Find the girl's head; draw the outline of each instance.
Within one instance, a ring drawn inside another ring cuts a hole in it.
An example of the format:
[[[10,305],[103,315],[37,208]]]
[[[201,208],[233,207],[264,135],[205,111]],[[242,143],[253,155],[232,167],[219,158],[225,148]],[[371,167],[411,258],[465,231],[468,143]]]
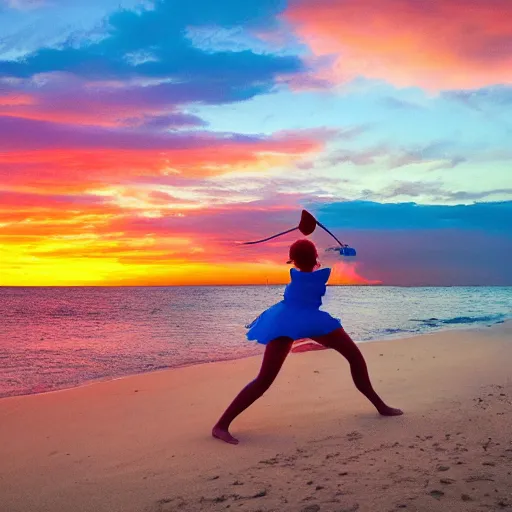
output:
[[[309,272],[320,266],[317,260],[318,254],[316,247],[310,240],[304,239],[295,241],[290,247],[289,252],[289,259],[288,263],[292,263],[300,270]]]

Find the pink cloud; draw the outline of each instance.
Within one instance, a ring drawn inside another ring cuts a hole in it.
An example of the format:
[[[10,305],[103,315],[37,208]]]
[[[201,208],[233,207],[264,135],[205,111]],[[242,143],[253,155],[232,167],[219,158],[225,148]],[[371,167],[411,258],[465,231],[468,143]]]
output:
[[[433,90],[483,87],[491,84],[512,83],[512,3],[507,0],[432,0],[428,3],[414,0],[391,0],[384,2],[380,0],[318,0],[314,2],[295,0],[290,5],[284,16],[295,28],[298,35],[308,43],[316,56],[338,55],[334,66],[325,67],[316,77],[338,83],[359,76],[387,80],[399,86],[418,86]]]
[[[141,130],[68,125],[8,117],[0,117],[0,130],[3,135],[0,141],[0,149],[3,153],[0,165],[0,180],[5,187],[28,186],[44,187],[46,191],[83,190],[103,184],[128,182],[135,177],[163,177],[170,174],[175,178],[194,178],[223,174],[235,168],[242,168],[251,165],[253,169],[285,164],[322,150],[330,132],[322,131],[302,131],[277,133],[272,136],[245,136],[197,131],[175,133],[171,132],[149,132]]]
[[[200,119],[184,112],[188,105],[199,103],[214,104],[221,104],[233,101],[231,88],[224,85],[212,83],[192,84],[169,82],[159,82],[115,81],[91,82],[68,73],[56,72],[38,75],[29,79],[18,79],[2,83],[2,92],[0,96],[0,114],[29,119],[80,125],[88,125],[108,127],[125,126],[137,126],[153,122],[153,128],[166,128],[169,124],[157,122],[169,117],[172,127],[199,126],[203,124]]]

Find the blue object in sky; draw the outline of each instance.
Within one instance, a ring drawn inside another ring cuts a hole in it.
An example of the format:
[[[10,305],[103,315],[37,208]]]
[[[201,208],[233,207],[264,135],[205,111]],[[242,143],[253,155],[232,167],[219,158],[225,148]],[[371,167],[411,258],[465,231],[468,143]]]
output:
[[[340,255],[343,256],[352,257],[356,256],[356,250],[353,248],[347,246],[345,247],[340,248]]]

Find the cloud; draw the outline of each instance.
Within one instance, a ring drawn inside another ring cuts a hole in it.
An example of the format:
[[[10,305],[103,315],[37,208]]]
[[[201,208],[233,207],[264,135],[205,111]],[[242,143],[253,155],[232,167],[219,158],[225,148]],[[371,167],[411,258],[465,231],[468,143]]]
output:
[[[286,279],[289,266],[285,265],[288,244],[296,237],[291,235],[281,240],[255,247],[238,245],[236,241],[255,237],[256,232],[270,233],[284,225],[297,224],[298,214],[295,205],[286,207],[280,200],[275,204],[263,207],[262,203],[224,208],[194,210],[185,215],[166,215],[156,218],[146,217],[143,212],[129,212],[92,219],[84,213],[82,221],[72,216],[50,216],[34,211],[27,215],[31,222],[24,220],[10,226],[0,227],[0,242],[9,243],[9,236],[24,237],[29,240],[30,246],[27,255],[50,262],[56,258],[72,260],[83,259],[100,261],[113,260],[124,265],[145,266],[156,270],[161,264],[185,267],[191,264],[208,265],[211,269],[218,265],[231,265],[233,269],[259,265],[262,272],[280,276],[281,283]],[[357,262],[347,263],[334,260],[333,284],[371,284],[359,273]],[[159,203],[165,203],[177,199],[169,194],[153,192],[149,195]],[[84,221],[89,224],[87,228],[83,228]],[[54,197],[58,201],[68,198]],[[61,207],[71,207],[63,202]],[[28,197],[29,203],[33,204],[32,198]],[[148,275],[146,279],[151,280],[152,276]]]
[[[327,132],[305,130],[296,132],[290,131],[278,133],[272,136],[242,135],[234,133],[219,133],[203,131],[183,132],[155,132],[124,128],[116,129],[86,126],[72,126],[44,121],[37,121],[3,115],[0,119],[0,131],[3,135],[0,141],[0,150],[7,152],[62,149],[78,150],[83,149],[102,149],[136,151],[147,151],[151,150],[162,151],[179,151],[197,149],[235,147],[257,149],[260,144],[263,151],[272,151],[278,153],[299,153],[318,148]]]
[[[450,100],[456,101],[474,110],[481,111],[485,111],[491,109],[502,109],[512,107],[512,86],[504,85],[496,85],[473,90],[458,90],[444,91],[441,96]]]
[[[184,202],[195,203],[191,200],[185,200],[182,198],[174,196],[172,194],[165,192],[156,190],[148,192],[148,199],[150,199],[152,203],[165,205],[175,201]]]
[[[467,201],[470,200],[474,201],[486,199],[494,195],[512,195],[512,188],[504,188],[500,189],[496,189],[484,191],[477,192],[457,191],[458,192],[445,193],[445,196],[453,200]]]
[[[300,235],[294,233],[266,244],[251,246],[239,246],[235,242],[256,239],[297,225],[300,207],[305,207],[342,240],[357,248],[358,256],[354,263],[347,262],[339,265],[322,251],[333,243],[330,237],[320,230],[313,235],[326,265],[335,265],[340,283],[366,283],[380,281],[386,284],[411,285],[474,285],[512,284],[509,256],[512,249],[512,201],[500,203],[478,203],[468,206],[422,206],[411,203],[389,204],[356,201],[340,203],[306,202],[285,204],[276,197],[273,203],[253,203],[195,209],[183,214],[173,214],[168,211],[157,218],[145,215],[149,210],[116,209],[107,202],[103,204],[94,197],[86,197],[73,203],[68,196],[50,196],[52,210],[38,211],[39,199],[32,196],[17,196],[25,211],[24,216],[8,216],[16,197],[11,195],[4,213],[0,213],[0,241],[8,248],[14,240],[17,248],[22,244],[25,257],[46,258],[47,263],[88,259],[100,262],[112,261],[126,265],[144,266],[146,276],[139,284],[164,282],[171,282],[162,273],[161,264],[184,269],[191,264],[203,265],[211,270],[217,265],[230,266],[242,273],[256,265],[279,281],[286,278],[285,261],[288,245]],[[182,198],[153,191],[151,197],[154,207]],[[224,271],[223,280],[235,279]],[[251,279],[258,280],[257,274],[251,273]]]
[[[0,241],[10,252],[11,264],[21,266],[25,276],[59,276],[62,267],[81,276],[86,271],[108,284],[121,274],[130,282],[162,282],[164,276],[193,274],[198,280],[222,268],[222,280],[235,268],[239,278],[257,280],[256,270],[286,277],[284,261],[291,236],[262,246],[240,248],[234,242],[258,238],[295,225],[300,207],[312,208],[324,223],[361,250],[357,263],[340,266],[340,282],[431,283],[495,283],[509,278],[504,264],[510,237],[510,204],[505,202],[452,207],[414,204],[382,204],[375,201],[483,201],[512,193],[499,179],[509,155],[506,130],[492,132],[493,125],[480,123],[481,113],[495,113],[505,127],[511,87],[484,87],[470,93],[465,89],[476,80],[508,79],[506,51],[488,58],[484,42],[503,31],[482,2],[472,2],[473,9],[454,10],[457,3],[433,1],[422,17],[414,0],[391,0],[392,13],[373,0],[314,3],[298,1],[253,0],[249,1],[161,0],[136,10],[119,9],[94,29],[100,13],[112,8],[114,2],[94,0],[97,11],[85,23],[91,32],[45,38],[45,46],[4,56],[0,62]],[[337,97],[338,90],[317,91],[370,70],[369,77],[433,88],[458,87],[433,99],[416,89],[403,91],[373,80],[352,82],[359,94]],[[452,182],[485,160],[501,160],[486,190],[476,182],[448,189],[438,170],[453,169]],[[64,8],[64,0],[52,0],[54,4],[30,13],[9,11],[9,16],[54,16]],[[457,25],[438,22],[455,11],[472,36],[473,52],[468,52],[469,39]],[[357,197],[371,183],[365,201],[340,203],[340,197]],[[285,126],[314,126],[315,121],[324,128],[280,131]],[[290,27],[312,46],[313,54],[295,39]],[[479,255],[483,244],[489,251],[490,270]],[[62,16],[72,27],[80,12]],[[322,247],[332,242],[315,233],[314,238]],[[434,25],[439,27],[439,37],[430,37]],[[321,73],[332,64],[337,74]],[[354,127],[330,129],[341,122]],[[458,137],[461,118],[465,128]],[[383,124],[382,115],[394,118]],[[287,95],[270,95],[284,89]],[[12,44],[16,31],[7,36]]]
[[[268,86],[263,83],[255,83],[250,87],[241,89],[236,82],[202,80],[195,82],[186,81],[179,83],[164,79],[146,83],[143,79],[108,82],[91,82],[68,73],[51,73],[28,79],[6,79],[1,83],[0,104],[0,114],[39,120],[47,120],[68,123],[110,126],[122,125],[128,121],[141,119],[145,116],[182,114],[182,110],[192,105],[205,104],[219,105],[247,100],[255,95],[268,92]]]
[[[326,157],[322,162],[323,165],[333,166],[338,164],[349,163],[358,166],[364,166],[373,164],[380,158],[388,155],[389,149],[384,146],[377,146],[379,147],[367,148],[360,150],[353,150],[343,149],[334,151],[334,152]]]
[[[309,130],[277,133],[270,136],[247,136],[199,131],[183,132],[166,132],[131,129],[80,127],[71,129],[61,124],[4,117],[0,117],[0,129],[5,135],[0,141],[0,149],[3,153],[0,165],[0,183],[8,189],[31,186],[48,193],[80,192],[95,188],[113,185],[129,186],[136,183],[138,178],[144,178],[145,183],[186,184],[186,180],[222,175],[233,171],[259,173],[274,167],[291,165],[295,161],[322,150],[330,135],[326,132]]]
[[[133,123],[138,126],[143,128],[159,130],[164,129],[173,129],[187,127],[203,127],[207,125],[202,119],[195,115],[180,113],[149,116],[144,116],[141,120],[137,119],[133,119]],[[131,124],[130,119],[128,119],[127,124]]]
[[[172,0],[158,0],[150,8],[139,10],[120,9],[108,17],[108,32],[102,37],[78,42],[71,38],[54,48],[44,47],[17,59],[0,61],[0,131],[11,131],[9,139],[1,142],[10,149],[41,149],[53,147],[55,138],[59,147],[89,148],[104,147],[96,141],[105,136],[106,147],[126,149],[151,149],[170,143],[155,132],[204,127],[207,123],[187,110],[191,105],[237,103],[271,91],[282,77],[303,69],[302,61],[295,56],[255,52],[249,49],[231,51],[197,48],[187,36],[187,29],[196,25],[234,27],[246,32],[271,29],[277,22],[275,15],[283,9],[282,4],[267,0],[240,4],[227,0],[216,4],[214,9],[208,1],[196,0],[186,5]],[[137,131],[103,131],[97,128],[135,127]],[[19,137],[25,129],[29,136],[23,144]],[[178,142],[185,148],[190,141],[184,139]],[[42,122],[26,123],[22,119]]]
[[[1,116],[0,121],[0,131],[3,135],[0,141],[0,150],[7,151],[61,149],[101,149],[146,150],[157,150],[161,151],[177,149],[183,150],[234,143],[245,144],[257,144],[262,138],[231,134],[211,134],[207,132],[178,133],[145,131],[138,129],[116,129],[87,126],[75,126],[45,121],[39,121],[7,116]]]
[[[433,164],[427,170],[432,171],[439,169],[451,169],[469,160],[469,156],[461,154],[462,150],[459,146],[458,142],[449,140],[434,140],[429,142],[407,146],[393,146],[387,143],[355,149],[339,148],[333,149],[328,153],[316,158],[314,162],[300,162],[301,168],[330,167],[342,164],[352,164],[356,166],[368,166],[378,164],[389,169],[395,169],[415,164]]]
[[[28,55],[22,60],[0,62],[0,75],[8,76],[27,77],[43,73],[66,72],[89,79],[109,80],[136,77],[171,78],[175,81],[195,86],[207,84],[217,88],[222,84],[234,89],[233,100],[239,95],[244,98],[253,90],[270,89],[276,77],[299,71],[303,66],[297,57],[255,53],[249,50],[241,51],[204,51],[194,46],[186,36],[187,27],[197,25],[242,26],[252,30],[276,24],[276,14],[284,7],[279,3],[263,0],[239,3],[226,0],[213,4],[206,0],[197,0],[186,3],[160,0],[156,1],[153,8],[139,12],[121,9],[109,17],[110,30],[108,36],[97,42],[76,47],[69,43],[59,48],[43,48]],[[151,55],[151,58],[133,59],[134,55]]]
[[[411,203],[384,204],[367,201],[354,201],[350,202],[312,205],[320,219],[324,219],[326,225],[334,228],[370,230],[432,230],[445,229],[475,231],[483,231],[491,233],[497,233],[508,237],[512,236],[510,228],[512,224],[512,201],[479,203],[467,205],[422,205]]]
[[[253,165],[253,169],[282,165],[304,154],[320,150],[325,142],[316,134],[277,133],[272,136],[245,135],[204,131],[207,123],[189,110],[196,104],[219,105],[240,102],[271,91],[282,77],[303,69],[302,61],[295,56],[255,52],[247,48],[239,51],[198,48],[188,36],[191,28],[203,26],[233,28],[254,38],[259,31],[268,32],[279,25],[275,15],[284,9],[283,3],[267,0],[241,3],[225,0],[214,5],[204,0],[195,0],[186,4],[172,0],[159,0],[146,9],[132,10],[120,9],[108,17],[108,29],[103,38],[77,41],[71,37],[57,47],[44,47],[17,59],[0,61],[0,148],[4,153],[0,167],[0,177],[5,185],[11,187],[30,182],[51,191],[77,190],[82,179],[82,189],[122,177],[175,175],[190,176],[221,174]]]
[[[433,171],[439,169],[453,168],[462,163],[467,161],[467,157],[456,154],[457,142],[446,140],[436,140],[418,147],[414,147],[399,149],[389,154],[388,165],[389,169],[394,169],[412,164],[432,162],[434,165],[428,170]]]
[[[311,47],[315,55],[338,55],[337,63],[319,72],[319,77],[338,83],[360,76],[386,80],[401,87],[418,86],[431,90],[454,89],[472,89],[494,84],[512,83],[512,26],[508,21],[512,15],[512,4],[507,0],[433,0],[427,3],[414,0],[391,0],[384,3],[380,0],[320,0],[313,2],[305,0],[292,0],[283,17],[294,26],[298,35]]]
[[[512,188],[503,188],[480,191],[450,191],[440,182],[408,181],[396,181],[379,191],[375,191],[367,190],[363,191],[366,200],[377,201],[396,199],[405,197],[416,198],[420,197],[424,198],[428,197],[431,201],[438,202],[475,201],[488,200],[493,196],[499,195],[512,196]]]
[[[509,257],[512,250],[512,238],[509,234],[490,232],[478,229],[458,229],[445,226],[431,229],[421,229],[407,228],[399,230],[349,230],[339,227],[337,233],[358,249],[359,273],[370,279],[378,279],[387,285],[412,286],[512,286],[512,269],[509,263]]]
[[[381,99],[381,103],[385,106],[397,110],[410,110],[414,111],[419,110],[423,110],[424,107],[416,103],[409,101],[397,98],[390,96],[386,96]]]
[[[220,104],[231,100],[229,87],[222,88],[206,87],[188,87],[184,84],[158,83],[152,85],[124,83],[89,83],[70,75],[53,74],[35,79],[19,80],[3,83],[0,95],[0,115],[81,125],[109,126],[140,125],[148,123],[148,127],[164,129],[170,126],[175,128],[205,125],[204,121],[197,117],[182,111],[184,106],[200,102]],[[164,121],[166,116],[169,122]]]
[[[412,203],[383,204],[374,202],[354,201],[350,202],[323,204],[317,202],[307,205],[317,218],[341,239],[358,250],[359,273],[369,280],[380,279],[384,284],[409,286],[498,285],[512,285],[512,268],[509,262],[512,249],[512,201],[491,203],[477,203],[470,205],[419,205]],[[330,241],[322,235],[323,245]]]
[[[445,190],[439,182],[424,182],[418,181],[414,182],[396,181],[379,192],[373,192],[369,190],[364,190],[366,199],[375,201],[393,199],[404,196],[414,198],[422,196],[433,196],[437,198],[440,196],[445,194]]]
[[[1,0],[0,5],[4,4],[7,8],[22,10],[28,10],[35,9],[41,7],[45,5],[45,0]]]
[[[12,209],[14,207],[18,210],[29,208],[51,210],[58,208],[79,209],[84,208],[88,209],[94,207],[102,208],[107,205],[106,198],[92,194],[81,195],[61,194],[47,194],[23,192],[13,192],[0,190],[0,212],[6,208]],[[3,215],[0,213],[0,220]]]

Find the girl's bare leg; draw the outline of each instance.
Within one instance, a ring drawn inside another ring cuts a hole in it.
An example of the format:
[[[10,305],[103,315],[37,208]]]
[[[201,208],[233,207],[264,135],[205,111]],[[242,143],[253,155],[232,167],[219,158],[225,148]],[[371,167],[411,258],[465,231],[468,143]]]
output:
[[[349,362],[354,383],[359,391],[367,397],[381,415],[390,416],[395,416],[403,414],[401,410],[388,406],[378,395],[373,388],[369,376],[365,359],[357,346],[342,327],[332,332],[327,335],[313,338],[314,340],[328,348],[332,348],[344,356]]]
[[[274,381],[280,370],[292,346],[293,340],[289,338],[284,337],[273,340],[266,345],[264,356],[261,368],[258,376],[241,391],[226,410],[213,428],[212,435],[217,438],[231,444],[238,444],[238,440],[233,437],[229,432],[229,427],[233,420],[266,392]]]

